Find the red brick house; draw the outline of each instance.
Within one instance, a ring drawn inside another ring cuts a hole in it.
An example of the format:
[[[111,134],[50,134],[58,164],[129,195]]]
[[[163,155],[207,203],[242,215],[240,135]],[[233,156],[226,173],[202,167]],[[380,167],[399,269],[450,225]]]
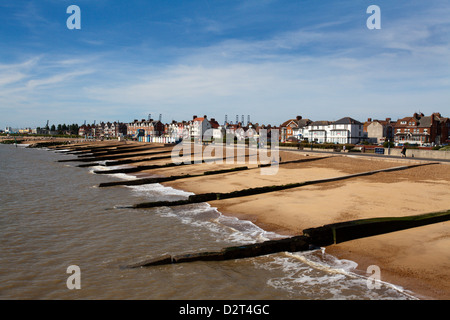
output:
[[[159,137],[163,136],[165,131],[165,126],[161,121],[157,120],[150,119],[148,120],[142,119],[142,121],[135,120],[131,123],[127,123],[127,134],[135,138],[138,136],[142,136]]]
[[[405,143],[422,145],[427,144],[435,144],[439,145],[445,143],[449,138],[449,127],[450,129],[449,119],[441,116],[440,113],[434,113],[430,116],[426,116],[422,113],[416,113],[411,117],[406,117],[398,120],[394,127],[394,142],[398,144],[403,144]]]
[[[286,121],[282,124],[280,126],[280,140],[281,142],[285,142],[292,139],[296,140],[300,139],[300,141],[303,137],[303,129],[307,126],[312,122],[310,119],[304,119],[300,116],[298,116],[294,119],[290,119]]]

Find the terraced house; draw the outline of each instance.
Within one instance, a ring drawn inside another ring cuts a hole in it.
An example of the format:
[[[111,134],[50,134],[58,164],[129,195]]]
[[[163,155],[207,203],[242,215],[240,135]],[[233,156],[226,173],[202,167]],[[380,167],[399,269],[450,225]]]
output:
[[[127,134],[134,138],[143,137],[147,138],[160,137],[164,135],[165,127],[161,121],[151,119],[147,120],[143,119],[141,121],[135,120],[131,123],[127,123]]]

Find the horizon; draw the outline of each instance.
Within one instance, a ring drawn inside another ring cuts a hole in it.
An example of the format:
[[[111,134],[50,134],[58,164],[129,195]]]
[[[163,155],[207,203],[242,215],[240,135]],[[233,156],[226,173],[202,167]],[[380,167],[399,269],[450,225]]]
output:
[[[222,124],[226,114],[233,123],[236,115],[250,115],[251,122],[278,125],[299,115],[312,120],[337,120],[344,117],[350,117],[362,122],[368,119],[398,119],[418,113],[429,115],[439,111],[444,117],[450,101],[450,21],[450,3],[443,0],[421,1],[331,1],[278,1],[272,0],[220,1],[204,0],[188,1],[131,1],[111,4],[106,1],[24,1],[5,0],[0,5],[1,30],[0,73],[0,128],[43,127],[49,119],[49,125],[117,121],[128,123],[136,119],[146,119],[149,113],[156,119],[162,114],[162,122],[190,120],[194,114],[207,115]],[[73,3],[81,8],[81,29],[69,30],[66,23],[70,15],[65,11]],[[381,29],[369,30],[366,23],[370,15],[366,11],[371,4],[381,8]]]

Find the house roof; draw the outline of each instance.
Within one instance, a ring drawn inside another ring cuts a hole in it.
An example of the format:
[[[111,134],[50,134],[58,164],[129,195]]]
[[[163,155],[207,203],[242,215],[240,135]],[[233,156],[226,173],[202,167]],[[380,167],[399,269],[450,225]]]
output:
[[[431,127],[432,123],[432,117],[430,116],[425,116],[421,118],[418,124],[418,127],[423,128],[427,128]]]
[[[333,123],[330,121],[314,121],[309,124],[315,126],[324,125],[329,125]]]
[[[212,128],[216,129],[220,127],[220,124],[214,119],[212,119],[208,122],[210,122]]]
[[[311,123],[312,121],[309,119],[299,119],[301,120],[294,119],[290,119],[284,122],[284,123],[279,126],[282,127],[286,127],[292,123],[297,127],[304,127]]]
[[[297,120],[295,119],[290,119],[286,121],[283,124],[282,123],[280,127],[286,127],[292,123],[296,126],[298,126]]]
[[[334,122],[334,124],[356,124],[361,125],[362,123],[352,118],[348,117],[343,117],[345,118],[342,118]]]

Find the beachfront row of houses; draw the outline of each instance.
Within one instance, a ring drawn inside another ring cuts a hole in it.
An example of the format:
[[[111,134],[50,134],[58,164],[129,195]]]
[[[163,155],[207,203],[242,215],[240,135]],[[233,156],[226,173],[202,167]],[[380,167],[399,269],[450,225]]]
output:
[[[434,113],[427,117],[422,113],[415,113],[411,116],[406,117],[393,121],[390,117],[383,120],[378,120],[370,118],[363,123],[348,117],[343,118],[336,121],[314,121],[307,119],[303,119],[299,116],[295,119],[291,119],[285,122],[281,126],[281,141],[298,140],[308,140],[309,142],[328,143],[344,143],[353,144],[367,141],[371,143],[381,144],[388,141],[398,144],[403,144],[407,143],[421,146],[442,145],[450,142],[450,118],[444,117],[439,113]]]
[[[423,113],[414,113],[413,116],[407,117],[393,121],[389,118],[378,120],[369,118],[364,123],[349,117],[345,117],[336,121],[314,121],[310,119],[305,119],[300,116],[286,121],[279,126],[264,125],[248,122],[227,123],[221,124],[213,118],[208,118],[206,114],[202,117],[194,115],[191,120],[178,122],[164,123],[159,120],[147,119],[138,120],[128,123],[105,123],[101,122],[96,125],[82,125],[79,130],[79,135],[95,138],[113,138],[121,136],[126,136],[133,139],[145,142],[154,142],[171,143],[186,139],[201,139],[207,132],[213,139],[220,139],[231,135],[241,139],[243,132],[251,132],[258,136],[261,129],[265,129],[269,138],[273,129],[278,131],[280,142],[290,142],[305,141],[317,143],[355,144],[366,142],[381,144],[387,141],[402,144],[406,143],[424,146],[441,145],[450,142],[450,119],[442,116],[438,112],[426,117]]]

